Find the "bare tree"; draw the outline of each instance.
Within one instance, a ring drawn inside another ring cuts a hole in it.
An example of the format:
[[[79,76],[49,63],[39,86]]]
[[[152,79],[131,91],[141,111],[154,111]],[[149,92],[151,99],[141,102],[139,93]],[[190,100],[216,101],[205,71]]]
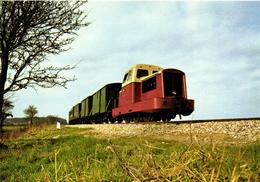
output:
[[[29,105],[28,108],[27,107],[24,111],[24,115],[25,114],[28,119],[29,117],[30,122],[30,126],[32,126],[33,122],[33,118],[35,117],[38,112],[37,108],[33,105]]]
[[[0,57],[1,61],[0,66],[0,127],[2,128],[3,121],[7,115],[3,109],[4,101],[4,96],[8,93],[17,91],[25,88],[38,86],[46,88],[50,88],[56,86],[66,87],[67,82],[75,80],[74,79],[63,76],[63,71],[72,69],[74,67],[68,65],[61,67],[52,66],[48,66],[45,62],[47,55],[54,54],[58,54],[69,49],[68,45],[75,39],[76,31],[83,27],[89,26],[89,23],[85,21],[87,15],[80,9],[85,2],[65,1],[0,1]]]

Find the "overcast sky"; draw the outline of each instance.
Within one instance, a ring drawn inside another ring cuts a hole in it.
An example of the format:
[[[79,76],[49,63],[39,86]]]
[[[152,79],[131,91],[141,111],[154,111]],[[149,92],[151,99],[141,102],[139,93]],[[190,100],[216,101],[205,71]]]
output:
[[[91,2],[87,4],[86,10],[91,25],[79,31],[78,36],[71,46],[71,50],[56,56],[50,56],[50,61],[62,65],[78,63],[78,67],[74,70],[66,73],[66,75],[75,75],[76,81],[67,85],[68,89],[59,88],[47,89],[38,89],[37,93],[31,89],[24,90],[16,93],[14,97],[15,107],[13,111],[14,117],[24,116],[23,111],[28,105],[35,105],[39,111],[39,116],[56,115],[66,118],[71,107],[96,91],[107,83],[122,81],[124,73],[134,64],[141,63],[154,64],[166,68],[176,68],[185,72],[187,81],[188,97],[195,100],[195,112],[184,119],[234,118],[232,117],[260,117],[260,111],[260,2],[197,2],[193,3],[187,2],[126,2],[119,1],[105,2]]]

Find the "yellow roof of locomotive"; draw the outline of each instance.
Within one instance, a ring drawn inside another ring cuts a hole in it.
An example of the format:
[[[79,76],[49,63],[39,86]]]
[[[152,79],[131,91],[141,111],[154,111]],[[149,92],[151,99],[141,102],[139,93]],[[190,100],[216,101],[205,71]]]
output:
[[[141,82],[148,77],[154,74],[156,74],[162,70],[164,69],[160,67],[155,65],[145,64],[137,64],[135,65],[129,69],[127,73],[126,72],[125,77],[127,74],[127,78],[123,80],[122,87],[123,87],[128,84],[134,82]],[[137,78],[137,70],[140,69],[146,70],[148,71],[148,75],[146,76],[140,77],[142,78]],[[156,71],[156,73],[153,72]]]

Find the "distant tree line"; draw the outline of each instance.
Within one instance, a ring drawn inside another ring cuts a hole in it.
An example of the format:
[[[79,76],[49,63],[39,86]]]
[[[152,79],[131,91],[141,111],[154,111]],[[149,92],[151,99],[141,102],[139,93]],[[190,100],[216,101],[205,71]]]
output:
[[[56,124],[57,121],[61,123],[62,124],[67,124],[67,123],[66,119],[57,116],[51,115],[49,115],[45,117],[37,117],[37,116],[33,118],[33,125],[39,125],[48,124],[46,125],[52,124]],[[30,125],[30,119],[29,121],[28,117],[22,117],[20,118],[7,118],[4,122],[3,124],[6,125]]]

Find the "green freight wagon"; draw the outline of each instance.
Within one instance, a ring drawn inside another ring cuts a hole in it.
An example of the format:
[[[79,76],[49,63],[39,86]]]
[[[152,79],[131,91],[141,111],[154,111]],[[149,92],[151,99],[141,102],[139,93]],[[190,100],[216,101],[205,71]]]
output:
[[[94,93],[92,97],[93,97],[92,113],[92,115],[95,115],[100,113],[100,93],[101,89],[99,90],[95,93]]]
[[[76,104],[73,108],[73,115],[74,113],[73,118],[75,120],[80,120],[81,105],[81,104],[82,103],[80,103]]]
[[[92,114],[93,116],[97,115],[100,117],[96,119],[99,119],[104,120],[110,118],[112,118],[111,113],[113,108],[117,106],[119,92],[121,88],[121,83],[112,83],[106,85],[95,93],[93,95],[93,99]]]
[[[71,122],[73,119],[73,107],[72,107],[69,112],[69,124],[73,124]]]
[[[86,124],[94,122],[99,122],[106,121],[108,120],[113,121],[112,114],[112,109],[116,107],[118,107],[118,102],[119,92],[121,89],[121,83],[112,83],[106,85],[99,90],[91,96],[88,97],[84,99],[79,103],[72,108],[69,112],[69,124],[75,124],[86,123]]]
[[[80,120],[81,104],[82,103],[79,103],[77,104],[70,109],[69,114],[69,124],[74,124],[79,122]]]
[[[86,98],[81,102],[81,118],[86,118],[92,115],[92,101],[93,97],[91,96],[90,96]]]

